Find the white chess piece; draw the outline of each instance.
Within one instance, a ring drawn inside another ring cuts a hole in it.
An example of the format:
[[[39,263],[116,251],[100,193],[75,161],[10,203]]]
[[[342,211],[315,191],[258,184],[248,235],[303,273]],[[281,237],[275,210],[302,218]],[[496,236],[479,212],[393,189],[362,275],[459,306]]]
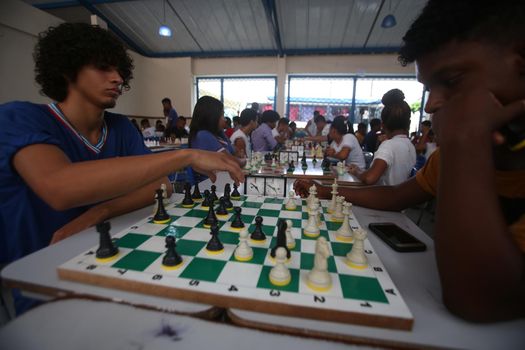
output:
[[[344,216],[342,210],[342,204],[344,200],[344,197],[342,196],[337,196],[336,199],[336,206],[333,214],[332,215],[332,221],[339,222],[340,222],[343,220]]]
[[[338,194],[338,190],[337,177],[336,179],[335,177],[334,182],[332,185],[332,192],[331,190],[332,197],[331,201],[327,209],[328,213],[332,214],[335,210],[336,204],[336,198]]]
[[[285,265],[287,257],[287,253],[285,247],[278,247],[275,254],[276,265],[270,270],[269,277],[271,283],[277,286],[284,286],[290,283],[291,279],[291,275],[289,269]]]
[[[367,232],[362,229],[354,230],[353,237],[354,235],[354,241],[353,246],[351,250],[346,256],[346,263],[351,267],[359,269],[365,269],[368,265],[368,260],[365,254],[364,249],[364,241],[367,236]]]
[[[286,244],[289,249],[294,249],[296,245],[296,243],[294,237],[293,237],[291,232],[293,225],[292,221],[288,219],[287,221],[286,219],[287,228],[285,232],[286,236]]]
[[[319,236],[320,232],[320,230],[318,224],[318,218],[317,218],[319,206],[317,202],[312,203],[312,208],[308,210],[309,216],[306,227],[304,229],[304,234],[309,237],[315,237]]]
[[[248,232],[246,227],[241,230],[241,231],[239,235],[239,243],[235,250],[234,255],[237,260],[242,261],[248,261],[252,259],[253,257],[253,250],[248,244]]]
[[[297,205],[295,201],[295,194],[293,190],[292,190],[290,191],[289,192],[289,197],[286,203],[285,204],[285,209],[288,210],[295,210],[297,209]]]
[[[309,189],[309,195],[306,200],[307,206],[310,210],[311,209],[313,202],[313,198],[316,198],[317,193],[317,189],[314,183]]]
[[[307,278],[307,285],[312,289],[318,291],[326,291],[330,289],[332,284],[332,280],[330,275],[328,272],[328,265],[327,260],[330,255],[328,244],[326,238],[321,236],[317,239],[316,243],[313,269],[308,273]]]
[[[313,202],[316,203],[318,208],[316,218],[317,224],[320,228],[321,224],[321,215],[323,210],[320,202],[319,198],[315,198],[314,197]]]
[[[341,226],[336,232],[336,239],[345,242],[352,242],[353,240],[352,231],[349,222],[349,218],[351,203],[345,202],[343,204],[343,211],[344,217],[343,222]]]
[[[169,203],[169,201],[167,193],[167,188],[166,184],[162,183],[160,189],[161,187],[163,199],[163,203],[166,207]]]

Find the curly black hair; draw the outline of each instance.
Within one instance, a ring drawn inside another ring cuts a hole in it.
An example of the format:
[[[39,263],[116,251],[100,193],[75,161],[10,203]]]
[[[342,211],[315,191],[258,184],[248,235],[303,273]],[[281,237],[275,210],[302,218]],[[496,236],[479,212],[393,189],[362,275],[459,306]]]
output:
[[[54,100],[60,102],[64,101],[67,96],[68,83],[76,81],[78,73],[84,66],[91,65],[100,69],[105,70],[111,67],[115,67],[123,80],[122,88],[128,91],[130,87],[129,83],[132,78],[133,63],[124,46],[118,38],[106,30],[99,27],[81,23],[64,23],[56,27],[51,27],[46,31],[39,34],[39,38],[33,55],[35,63],[35,80],[41,87],[40,92]]]
[[[523,39],[525,35],[525,0],[506,0],[502,1],[488,0],[429,0],[419,16],[413,23],[403,38],[403,44],[399,53],[398,60],[404,66],[415,61],[423,56],[436,51],[444,45],[456,40],[461,41],[487,41],[504,45]]]
[[[411,111],[410,107],[405,100],[405,95],[400,89],[393,89],[384,94],[381,101],[385,106],[381,112],[381,119],[384,126],[388,131],[401,130],[408,130],[410,126]]]

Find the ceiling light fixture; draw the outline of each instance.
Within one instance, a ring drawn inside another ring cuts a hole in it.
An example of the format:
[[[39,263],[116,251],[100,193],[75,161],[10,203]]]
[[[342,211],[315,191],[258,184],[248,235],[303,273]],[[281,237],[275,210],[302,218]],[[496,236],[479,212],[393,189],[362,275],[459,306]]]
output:
[[[158,31],[159,35],[165,37],[170,37],[172,36],[172,32],[170,28],[165,24],[166,22],[166,1],[168,0],[164,0],[163,3],[163,21]]]
[[[397,22],[395,16],[392,14],[391,9],[392,1],[394,0],[390,0],[389,5],[389,14],[384,17],[382,21],[381,26],[383,28],[391,28],[395,26],[396,26]]]

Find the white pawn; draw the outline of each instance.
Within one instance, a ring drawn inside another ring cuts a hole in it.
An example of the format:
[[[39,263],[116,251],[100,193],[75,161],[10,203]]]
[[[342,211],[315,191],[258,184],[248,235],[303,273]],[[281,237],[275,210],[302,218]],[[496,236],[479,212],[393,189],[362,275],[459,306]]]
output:
[[[344,217],[343,222],[341,226],[336,232],[336,239],[345,242],[351,242],[353,241],[352,232],[349,222],[349,218],[351,203],[345,202],[343,204],[343,211]]]
[[[287,253],[285,247],[279,247],[276,251],[275,255],[276,264],[270,271],[269,275],[269,279],[271,283],[277,286],[285,286],[289,284],[291,280],[291,275],[289,269],[285,266],[285,262],[287,258]]]
[[[308,273],[307,278],[307,285],[312,289],[316,291],[326,291],[330,289],[332,285],[332,280],[330,275],[328,272],[328,265],[327,260],[330,255],[328,244],[326,238],[321,236],[317,239],[315,248],[314,265],[312,270]]]
[[[160,189],[161,187],[163,199],[163,203],[166,207],[169,203],[169,201],[167,193],[167,188],[166,184],[162,183]]]
[[[311,209],[313,203],[313,199],[316,198],[317,193],[317,189],[315,185],[312,185],[309,189],[309,195],[306,200],[308,208]]]
[[[336,179],[335,177],[334,182],[332,185],[332,189],[331,194],[332,194],[332,198],[327,210],[330,214],[334,212],[335,211],[336,203],[336,198],[338,193],[337,188],[338,190],[337,177]]]
[[[317,202],[313,202],[311,210],[308,210],[309,216],[306,227],[304,229],[304,234],[309,237],[315,237],[319,236],[320,232],[319,226],[318,223],[318,218],[317,218],[319,206]]]
[[[286,203],[285,204],[285,209],[288,210],[295,210],[297,209],[297,205],[294,198],[295,194],[293,190],[292,190],[290,191],[289,192],[289,197]]]
[[[332,215],[332,221],[339,222],[343,221],[344,215],[342,211],[343,210],[342,205],[344,198],[343,196],[337,196],[336,199],[336,206],[333,214]]]
[[[317,223],[317,224],[320,228],[321,224],[321,219],[322,209],[323,211],[319,198],[314,198],[313,201],[317,204],[318,208],[316,217]]]
[[[234,255],[236,259],[236,260],[243,261],[248,261],[252,259],[253,257],[253,250],[248,244],[248,232],[246,227],[240,232],[239,237],[239,243],[235,250]]]
[[[351,250],[346,256],[346,263],[351,267],[359,269],[365,269],[368,265],[368,260],[365,254],[364,249],[364,241],[367,236],[367,232],[362,229],[356,229],[353,234],[354,240],[353,246]]]
[[[286,244],[289,249],[294,249],[296,245],[296,243],[294,237],[293,237],[291,232],[293,225],[292,221],[288,219],[289,220],[286,220],[287,227],[285,232],[286,236]]]

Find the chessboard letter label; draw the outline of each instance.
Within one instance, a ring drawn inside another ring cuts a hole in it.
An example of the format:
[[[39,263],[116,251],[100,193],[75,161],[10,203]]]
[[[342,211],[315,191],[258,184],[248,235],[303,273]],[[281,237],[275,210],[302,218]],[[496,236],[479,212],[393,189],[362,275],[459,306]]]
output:
[[[230,292],[237,292],[238,290],[238,289],[235,285],[231,285],[228,290]]]
[[[385,292],[395,296],[396,295],[397,295],[394,290],[395,289],[386,289]]]

